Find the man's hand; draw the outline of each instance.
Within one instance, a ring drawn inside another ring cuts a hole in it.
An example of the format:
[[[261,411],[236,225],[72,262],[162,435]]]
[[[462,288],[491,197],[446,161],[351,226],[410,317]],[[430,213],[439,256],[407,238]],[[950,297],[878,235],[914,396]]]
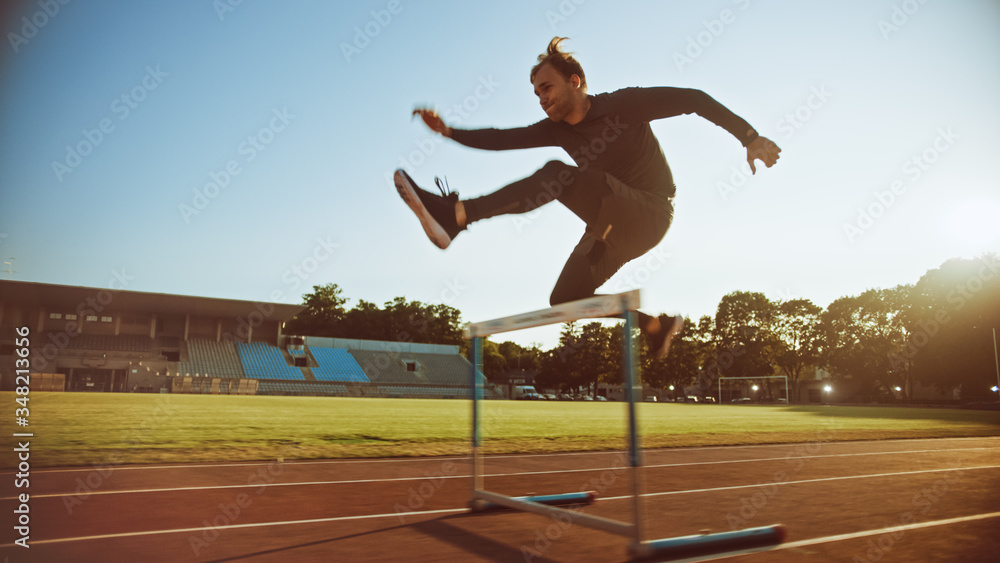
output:
[[[762,161],[768,168],[772,167],[778,160],[781,149],[773,142],[765,137],[759,136],[747,146],[747,159],[753,174],[756,172],[754,161],[758,159]]]
[[[413,110],[413,115],[419,115],[427,126],[434,131],[447,137],[451,137],[451,127],[445,125],[435,110],[424,108],[418,108]]]

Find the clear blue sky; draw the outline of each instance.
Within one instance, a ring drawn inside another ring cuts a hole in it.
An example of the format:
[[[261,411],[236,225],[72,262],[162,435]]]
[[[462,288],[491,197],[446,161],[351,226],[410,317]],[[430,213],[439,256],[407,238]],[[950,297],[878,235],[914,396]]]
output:
[[[33,1],[2,21],[5,39],[0,66],[0,258],[14,258],[14,279],[106,288],[116,271],[128,274],[130,290],[295,303],[315,284],[337,283],[349,298],[382,303],[397,296],[458,307],[469,322],[545,307],[553,282],[584,227],[556,203],[525,217],[506,216],[475,225],[444,252],[431,245],[386,179],[401,162],[420,183],[442,174],[463,197],[485,194],[565,154],[557,148],[488,153],[441,141],[408,115],[416,104],[450,110],[452,126],[519,127],[544,118],[527,79],[529,69],[553,35],[565,36],[586,70],[592,94],[634,85],[702,88],[783,148],[780,162],[743,182],[744,149],[723,130],[693,115],[653,123],[678,185],[674,225],[653,253],[628,265],[602,289],[608,293],[642,286],[648,310],[712,315],[721,296],[736,290],[761,291],[773,299],[807,298],[824,307],[837,297],[914,281],[948,258],[1000,250],[1000,103],[1000,4],[992,0],[815,2],[726,0],[698,2],[521,1],[505,2],[271,2],[247,0],[225,12],[228,1],[135,2],[121,1],[70,2],[50,17]],[[551,343],[552,331],[511,336],[516,341]],[[229,167],[228,185],[215,192],[205,187]],[[879,216],[859,219],[859,207]]]

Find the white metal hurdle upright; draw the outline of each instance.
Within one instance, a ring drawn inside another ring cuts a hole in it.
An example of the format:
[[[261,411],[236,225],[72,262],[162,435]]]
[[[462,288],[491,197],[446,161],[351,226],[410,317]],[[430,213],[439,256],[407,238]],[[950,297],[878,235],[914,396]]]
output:
[[[505,507],[546,516],[568,515],[574,523],[631,538],[628,550],[632,557],[662,557],[669,558],[694,557],[723,552],[769,547],[781,543],[785,536],[785,529],[781,524],[741,530],[644,541],[644,516],[641,506],[640,470],[642,463],[636,419],[636,389],[638,356],[632,332],[637,323],[637,310],[640,305],[640,290],[613,295],[602,295],[559,305],[551,308],[473,324],[466,329],[465,337],[471,339],[472,433],[472,496],[469,508],[475,512]],[[481,413],[480,403],[483,399],[483,380],[476,376],[482,365],[482,338],[494,334],[583,319],[605,317],[625,317],[623,366],[629,423],[628,453],[633,499],[633,522],[629,523],[569,510],[559,506],[591,504],[597,496],[592,491],[529,497],[513,497],[485,490],[484,483]]]

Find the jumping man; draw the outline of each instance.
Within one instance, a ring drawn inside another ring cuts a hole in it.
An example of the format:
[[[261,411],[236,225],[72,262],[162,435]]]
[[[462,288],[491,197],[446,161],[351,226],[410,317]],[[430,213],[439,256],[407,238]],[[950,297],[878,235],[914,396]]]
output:
[[[468,147],[490,150],[504,150],[551,146],[563,147],[577,166],[551,160],[532,175],[482,197],[461,200],[438,181],[441,196],[421,189],[402,168],[393,177],[400,195],[417,216],[431,242],[443,249],[473,222],[505,214],[526,213],[555,198],[586,223],[585,232],[563,268],[549,299],[552,305],[589,297],[626,263],[647,253],[662,240],[672,220],[675,187],[669,166],[648,122],[693,112],[730,132],[747,150],[747,159],[754,174],[758,158],[769,168],[778,161],[780,150],[772,141],[760,136],[748,123],[700,90],[665,87],[630,88],[589,96],[584,71],[575,58],[559,49],[564,38],[556,37],[531,71],[530,79],[547,119],[522,128],[464,130],[450,127],[431,109],[414,110],[432,130]],[[674,335],[682,328],[682,318],[663,315],[655,317],[639,312],[639,324],[651,352],[658,358],[666,354]]]

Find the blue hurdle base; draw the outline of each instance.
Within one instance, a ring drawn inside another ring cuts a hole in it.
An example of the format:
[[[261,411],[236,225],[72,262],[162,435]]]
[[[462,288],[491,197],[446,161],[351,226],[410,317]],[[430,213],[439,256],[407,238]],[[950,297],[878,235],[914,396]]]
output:
[[[736,531],[686,536],[643,542],[629,546],[629,552],[632,557],[639,559],[655,557],[659,560],[679,559],[685,557],[692,557],[773,546],[783,542],[786,535],[785,527],[780,524],[770,526],[744,529]]]
[[[584,492],[548,495],[517,497],[510,497],[515,499],[552,506],[583,505],[588,505],[595,502],[597,494],[594,490]],[[510,508],[490,502],[479,499],[470,502],[470,509],[475,512],[482,512],[496,510],[509,510]]]

